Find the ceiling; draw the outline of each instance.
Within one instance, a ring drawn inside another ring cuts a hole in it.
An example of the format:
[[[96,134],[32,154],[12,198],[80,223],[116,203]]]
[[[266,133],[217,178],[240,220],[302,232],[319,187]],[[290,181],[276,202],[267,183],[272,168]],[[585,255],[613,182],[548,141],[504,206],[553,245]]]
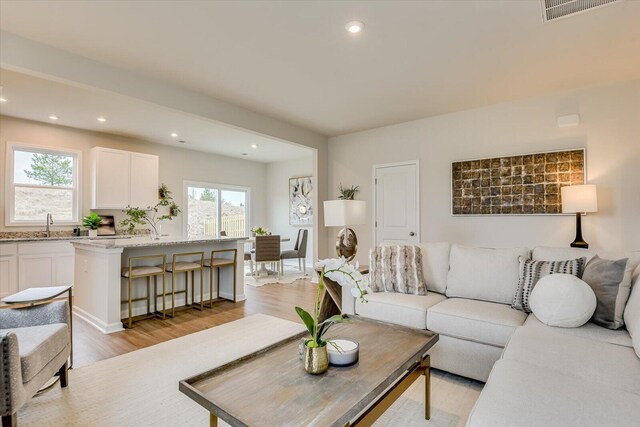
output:
[[[271,162],[298,158],[310,155],[310,150],[203,118],[108,92],[81,88],[0,68],[0,83],[2,94],[8,101],[0,104],[0,114],[112,134],[194,150],[207,152],[261,162]],[[108,120],[102,124],[97,117],[103,117]],[[49,120],[50,115],[58,116],[58,120]],[[170,137],[173,132],[178,134],[177,138]],[[256,144],[258,148],[252,148],[251,144]]]
[[[383,1],[298,2],[104,1],[1,1],[0,6],[0,29],[145,76],[153,77],[331,136],[506,101],[640,77],[640,1],[625,1],[543,25],[540,1],[435,1],[413,2]],[[354,19],[366,22],[364,31],[356,36],[346,32],[344,24]]]

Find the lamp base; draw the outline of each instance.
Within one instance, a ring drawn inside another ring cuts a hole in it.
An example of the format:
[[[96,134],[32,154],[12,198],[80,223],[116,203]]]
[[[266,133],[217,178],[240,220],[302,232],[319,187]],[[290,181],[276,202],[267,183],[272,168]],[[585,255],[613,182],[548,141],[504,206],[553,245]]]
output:
[[[589,245],[584,241],[582,236],[581,221],[581,213],[576,213],[576,235],[575,240],[569,245],[572,247],[587,249],[588,249]]]
[[[357,252],[357,248],[358,244],[356,234],[352,229],[348,228],[344,228],[338,233],[336,240],[336,252],[339,257],[344,256],[347,261],[352,261],[355,257]]]

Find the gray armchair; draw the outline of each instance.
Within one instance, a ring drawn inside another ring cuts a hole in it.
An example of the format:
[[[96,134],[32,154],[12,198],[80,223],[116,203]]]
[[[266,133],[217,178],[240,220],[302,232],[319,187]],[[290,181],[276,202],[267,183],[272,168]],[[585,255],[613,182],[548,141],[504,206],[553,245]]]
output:
[[[17,411],[27,402],[57,373],[62,387],[67,387],[67,365],[71,347],[69,321],[69,307],[67,301],[57,301],[47,304],[17,309],[0,309],[0,413],[3,427],[17,426]]]

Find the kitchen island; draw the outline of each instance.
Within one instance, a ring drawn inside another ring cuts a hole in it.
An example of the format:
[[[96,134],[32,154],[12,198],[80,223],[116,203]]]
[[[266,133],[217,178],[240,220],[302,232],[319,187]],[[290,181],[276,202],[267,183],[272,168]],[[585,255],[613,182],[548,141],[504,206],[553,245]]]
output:
[[[128,259],[133,256],[166,255],[169,265],[173,254],[204,251],[205,258],[209,258],[212,250],[227,249],[234,249],[238,251],[236,271],[236,302],[244,299],[244,266],[243,259],[245,238],[222,237],[217,239],[211,238],[183,238],[163,237],[158,240],[153,240],[148,235],[133,238],[104,240],[79,240],[70,242],[74,248],[75,261],[74,270],[74,313],[85,320],[104,333],[112,333],[123,329],[122,319],[127,316],[128,306],[120,302],[127,297],[127,280],[121,277],[121,268],[128,266]],[[231,268],[222,268],[220,280],[220,297],[233,300],[233,273]],[[133,316],[146,314],[146,301],[139,301],[133,304]],[[143,279],[139,279],[141,283],[134,283],[134,298],[144,296],[146,292]],[[205,299],[209,299],[209,268],[204,270]],[[187,305],[184,294],[176,294],[176,307]],[[184,289],[184,274],[176,278],[175,290]],[[166,275],[165,288],[168,292],[171,288],[171,273]],[[199,280],[196,272],[196,300],[199,300]],[[161,297],[156,299],[160,309],[162,302]],[[167,307],[170,307],[170,296],[167,300]],[[199,256],[192,259],[199,261]]]

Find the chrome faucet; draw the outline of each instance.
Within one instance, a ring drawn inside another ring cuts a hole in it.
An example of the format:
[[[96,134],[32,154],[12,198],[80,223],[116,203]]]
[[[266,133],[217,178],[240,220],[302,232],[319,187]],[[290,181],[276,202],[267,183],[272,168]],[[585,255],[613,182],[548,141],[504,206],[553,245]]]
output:
[[[50,230],[50,225],[53,225],[53,218],[51,214],[52,213],[47,213],[46,224],[46,237],[51,237]]]

